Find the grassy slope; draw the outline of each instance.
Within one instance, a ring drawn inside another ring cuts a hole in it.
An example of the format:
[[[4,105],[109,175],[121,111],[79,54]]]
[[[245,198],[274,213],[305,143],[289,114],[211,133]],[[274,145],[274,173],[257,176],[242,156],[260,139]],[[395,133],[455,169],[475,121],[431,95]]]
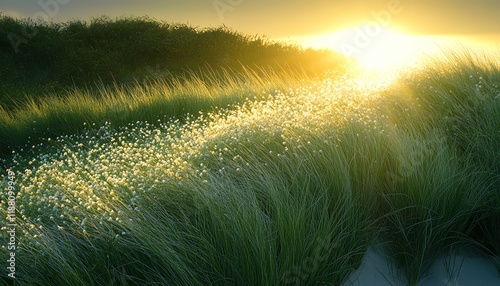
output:
[[[66,88],[81,87],[93,88],[96,82],[101,82],[106,85],[116,83],[130,83],[137,79],[148,77],[161,77],[184,76],[188,70],[195,71],[205,70],[208,65],[215,70],[221,67],[241,71],[242,66],[261,67],[259,68],[284,66],[291,68],[319,69],[342,61],[339,56],[326,51],[306,50],[296,46],[279,43],[260,37],[243,35],[224,27],[201,29],[181,24],[174,24],[156,21],[148,18],[122,18],[114,20],[104,17],[94,19],[89,22],[75,21],[64,23],[43,23],[14,19],[0,15],[0,63],[2,67],[0,74],[0,103],[7,110],[14,109],[37,96],[43,97],[46,93],[55,92],[59,93]]]
[[[490,255],[499,256],[499,242],[498,224],[500,220],[499,206],[500,174],[499,164],[500,160],[500,99],[498,75],[500,68],[494,60],[495,54],[479,51],[450,51],[444,60],[429,60],[421,71],[413,72],[401,79],[403,83],[390,92],[399,98],[403,94],[405,102],[395,105],[384,100],[379,103],[398,110],[395,122],[409,133],[410,137],[395,138],[393,149],[400,159],[393,166],[391,173],[392,187],[383,193],[380,213],[389,241],[388,246],[397,262],[407,271],[409,282],[415,285],[426,272],[430,263],[445,252],[473,239]]]
[[[19,250],[18,277],[27,284],[48,285],[156,284],[217,285],[340,284],[360,263],[363,253],[376,237],[386,242],[395,260],[407,272],[409,284],[415,285],[433,260],[450,248],[473,242],[489,255],[499,257],[500,190],[500,132],[499,66],[489,57],[481,60],[477,54],[450,55],[449,61],[430,63],[420,71],[413,71],[388,88],[362,87],[367,80],[349,76],[319,81],[306,81],[288,89],[273,78],[270,85],[256,79],[227,88],[251,93],[265,91],[264,95],[244,102],[230,110],[221,110],[189,117],[184,122],[163,120],[159,124],[137,123],[119,129],[109,123],[96,130],[72,136],[61,136],[58,140],[15,155],[5,163],[17,173],[19,218],[18,239],[24,244]],[[211,94],[221,90],[196,82],[194,86]],[[2,205],[7,205],[3,194]]]
[[[35,228],[20,235],[33,250],[48,253],[40,261],[38,256],[21,255],[19,274],[28,282],[86,285],[94,283],[101,284],[125,279],[134,284],[148,283],[196,285],[217,284],[225,285],[294,283],[305,279],[311,283],[342,282],[359,263],[370,240],[368,213],[359,212],[351,192],[347,158],[332,142],[323,148],[328,160],[321,159],[319,151],[301,147],[310,136],[323,135],[315,132],[301,139],[294,134],[307,118],[317,125],[315,116],[303,117],[294,110],[304,104],[311,108],[319,108],[303,100],[294,103],[307,89],[288,99],[287,93],[277,90],[266,101],[258,100],[228,113],[213,113],[207,118],[194,119],[183,126],[169,121],[160,128],[134,126],[117,133],[107,126],[95,138],[67,139],[75,142],[48,156],[35,158],[33,171],[21,175],[22,195],[19,199],[19,208],[27,225],[45,225],[43,230]],[[32,270],[30,266],[42,262],[43,274]],[[87,272],[83,265],[107,265]],[[297,127],[283,129],[282,125],[285,120]],[[88,178],[93,183],[78,185],[81,178]],[[93,142],[92,146],[78,145],[79,142]],[[54,273],[50,281],[44,280],[48,273]],[[308,160],[315,153],[316,160]],[[46,168],[44,176],[40,171]]]
[[[263,38],[246,36],[224,28],[198,29],[184,25],[163,23],[146,18],[125,18],[114,20],[103,17],[87,22],[76,21],[65,23],[36,23],[29,20],[17,20],[0,15],[0,118],[0,147],[2,157],[14,150],[39,143],[43,140],[82,131],[83,125],[100,125],[107,121],[120,126],[139,120],[154,122],[159,118],[170,117],[181,118],[184,114],[226,107],[240,102],[249,96],[254,96],[281,79],[291,82],[290,77],[323,72],[325,68],[343,69],[346,61],[339,56],[327,51],[305,50],[295,46],[272,42]],[[267,80],[261,89],[245,93],[251,81]],[[32,36],[23,35],[27,31],[33,31]]]
[[[275,89],[286,89],[299,84],[303,80],[310,80],[316,76],[297,71],[280,71],[276,72],[270,71],[246,69],[239,73],[225,70],[219,73],[213,72],[202,77],[193,74],[181,79],[162,79],[150,80],[125,86],[101,87],[98,91],[84,90],[76,90],[71,92],[63,98],[54,94],[31,102],[21,109],[9,112],[0,109],[0,146],[2,150],[0,155],[7,156],[13,151],[18,151],[62,136],[81,132],[86,129],[102,125],[106,122],[110,122],[116,127],[122,126],[139,121],[154,123],[161,120],[174,118],[184,120],[187,114],[196,115],[200,112],[208,112],[217,109],[226,109],[250,99],[262,99],[271,91]]]

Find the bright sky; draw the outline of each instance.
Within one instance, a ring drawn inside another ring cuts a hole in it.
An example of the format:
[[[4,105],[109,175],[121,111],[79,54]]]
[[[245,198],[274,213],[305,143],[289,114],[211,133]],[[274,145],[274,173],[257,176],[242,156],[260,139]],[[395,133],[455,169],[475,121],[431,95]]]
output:
[[[353,57],[374,65],[388,64],[387,57],[394,61],[400,58],[409,59],[417,50],[428,49],[436,40],[453,39],[460,37],[473,38],[483,44],[487,41],[494,44],[500,35],[500,1],[494,0],[308,0],[137,0],[1,0],[0,11],[5,14],[18,17],[29,17],[57,21],[66,21],[74,19],[88,20],[92,17],[103,15],[114,17],[127,15],[146,16],[170,22],[179,22],[201,27],[215,27],[225,25],[245,34],[256,35],[263,35],[270,38],[292,41],[307,46],[331,48]]]

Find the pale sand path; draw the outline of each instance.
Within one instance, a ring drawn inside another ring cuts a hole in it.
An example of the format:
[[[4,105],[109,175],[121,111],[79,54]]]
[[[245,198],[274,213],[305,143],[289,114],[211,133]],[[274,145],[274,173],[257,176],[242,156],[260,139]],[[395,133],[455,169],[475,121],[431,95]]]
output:
[[[427,277],[420,282],[419,286],[500,286],[500,274],[492,262],[488,259],[471,250],[463,250],[457,254],[444,257],[437,260],[432,266]],[[401,286],[406,285],[406,281],[405,277],[396,271],[384,254],[372,248],[367,252],[360,268],[352,274],[350,279],[341,286]]]

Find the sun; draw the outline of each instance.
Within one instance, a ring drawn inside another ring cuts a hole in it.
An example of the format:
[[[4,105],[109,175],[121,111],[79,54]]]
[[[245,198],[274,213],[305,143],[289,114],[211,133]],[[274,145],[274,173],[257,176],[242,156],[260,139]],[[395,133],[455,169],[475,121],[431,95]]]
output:
[[[414,61],[415,51],[413,41],[410,37],[393,31],[383,30],[376,38],[364,38],[365,42],[361,42],[358,38],[357,46],[352,47],[355,48],[349,52],[345,45],[340,47],[340,52],[348,51],[348,55],[359,61],[360,64],[368,68],[377,69],[388,69],[409,64],[413,59]]]
[[[317,48],[327,48],[332,49],[353,59],[361,66],[367,69],[384,70],[407,67],[417,64],[420,56],[431,51],[435,46],[432,39],[420,36],[409,35],[399,31],[385,27],[381,25],[366,24],[347,28],[337,32],[325,34],[307,39],[305,44]]]

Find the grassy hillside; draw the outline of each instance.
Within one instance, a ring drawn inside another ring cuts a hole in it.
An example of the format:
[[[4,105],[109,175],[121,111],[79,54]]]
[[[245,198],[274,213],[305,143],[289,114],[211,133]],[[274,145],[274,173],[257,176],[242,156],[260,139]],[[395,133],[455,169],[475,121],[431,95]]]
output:
[[[419,70],[410,70],[384,86],[379,78],[347,73],[343,76],[326,76],[317,80],[287,79],[254,76],[226,87],[208,86],[202,81],[187,82],[177,87],[203,91],[207,94],[258,94],[238,102],[233,108],[186,114],[183,121],[162,119],[155,125],[141,120],[120,127],[107,122],[74,135],[66,135],[22,151],[3,161],[16,183],[17,229],[16,238],[20,243],[16,257],[18,282],[30,285],[340,285],[358,267],[367,248],[374,243],[383,243],[408,279],[408,285],[416,285],[436,258],[464,245],[473,245],[498,263],[500,254],[500,168],[500,67],[495,59],[499,55],[485,55],[471,51],[448,55],[449,59],[428,63]],[[10,178],[2,172],[2,187],[7,189]],[[1,244],[4,249],[8,238],[4,227]],[[1,203],[7,205],[8,196],[2,192]],[[0,215],[7,218],[7,209],[1,208]]]
[[[187,113],[195,114],[241,102],[248,97],[257,96],[271,87],[290,85],[298,78],[312,77],[332,68],[341,73],[345,70],[347,62],[345,58],[328,51],[310,50],[268,40],[262,37],[242,35],[225,27],[201,29],[181,24],[171,24],[146,18],[122,18],[114,20],[104,17],[94,19],[90,22],[76,21],[65,23],[52,23],[34,22],[28,19],[20,20],[0,15],[0,132],[0,156],[5,156],[15,150],[40,143],[57,137],[82,131],[86,127],[111,122],[116,126],[123,126],[136,120],[155,122],[159,119],[174,117],[180,119]],[[265,81],[255,90],[248,88],[258,81]]]
[[[153,79],[128,85],[100,86],[97,90],[85,89],[78,89],[66,92],[62,97],[60,93],[52,93],[30,101],[21,108],[11,111],[0,109],[0,156],[8,156],[14,151],[18,151],[63,136],[78,133],[93,127],[98,128],[107,122],[116,128],[140,121],[154,124],[161,120],[176,119],[184,121],[188,115],[199,115],[197,113],[230,108],[249,100],[265,99],[273,90],[285,90],[313,80],[318,77],[297,71],[271,71],[246,69],[241,72],[223,70],[219,73],[213,71],[200,76],[193,74],[177,79]]]
[[[94,88],[96,83],[128,83],[146,78],[185,76],[188,71],[200,72],[208,66],[213,69],[223,68],[241,72],[243,66],[249,66],[253,68],[282,67],[310,70],[316,70],[335,65],[340,68],[343,61],[339,56],[326,51],[305,50],[296,46],[274,42],[263,37],[243,35],[225,27],[200,29],[183,24],[161,22],[147,18],[122,18],[114,20],[106,17],[96,18],[90,21],[73,21],[65,23],[49,23],[37,22],[27,19],[15,19],[0,15],[0,103],[4,109],[10,110],[48,92],[60,93],[65,89],[76,87]]]

